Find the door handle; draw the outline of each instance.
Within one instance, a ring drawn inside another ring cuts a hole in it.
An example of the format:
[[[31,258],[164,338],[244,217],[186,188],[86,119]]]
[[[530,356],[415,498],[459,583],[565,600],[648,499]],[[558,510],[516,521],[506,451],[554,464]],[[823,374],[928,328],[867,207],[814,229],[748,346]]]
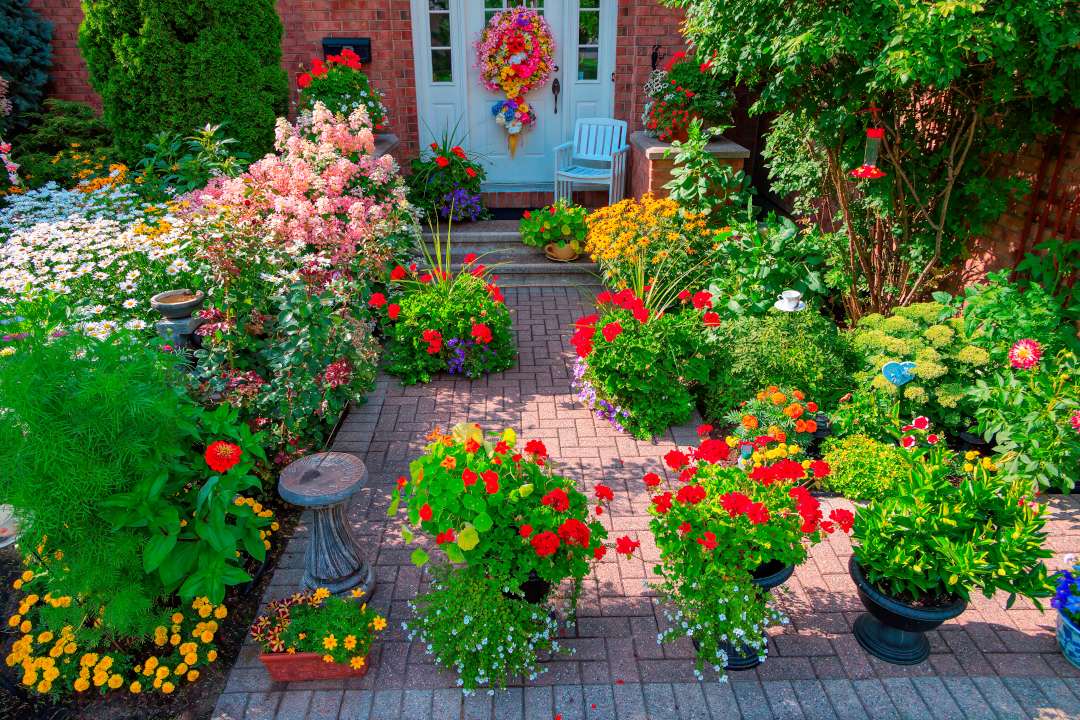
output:
[[[552,84],[552,90],[554,97],[554,114],[557,114],[558,110],[557,101],[558,103],[558,97],[561,91],[561,86],[559,78],[555,78]]]

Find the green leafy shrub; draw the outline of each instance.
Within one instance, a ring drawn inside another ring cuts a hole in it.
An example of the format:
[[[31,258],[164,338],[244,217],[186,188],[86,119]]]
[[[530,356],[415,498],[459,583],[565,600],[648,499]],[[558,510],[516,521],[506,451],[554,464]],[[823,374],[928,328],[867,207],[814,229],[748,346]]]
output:
[[[49,80],[48,69],[52,61],[52,49],[51,42],[54,26],[52,22],[45,20],[34,10],[29,7],[29,0],[0,0],[0,74],[10,82],[7,93],[12,113],[5,119],[0,119],[0,132],[6,127],[17,132],[27,128],[31,121],[27,114],[37,111],[41,105],[46,84]]]
[[[160,619],[156,604],[163,590],[142,568],[146,534],[129,528],[110,532],[103,527],[106,501],[118,492],[126,491],[147,477],[162,474],[162,449],[177,444],[182,413],[179,398],[160,359],[121,336],[99,341],[73,334],[50,337],[57,323],[66,321],[64,306],[57,304],[41,315],[23,314],[33,322],[27,338],[4,341],[0,359],[0,404],[6,415],[0,427],[0,461],[5,469],[0,491],[2,502],[16,507],[25,548],[36,548],[47,575],[43,581],[51,593],[79,598],[78,608],[100,608],[101,626],[89,631],[92,637],[150,638]]]
[[[615,429],[647,437],[663,432],[669,425],[687,422],[695,405],[695,394],[713,387],[717,365],[704,338],[706,327],[720,323],[715,313],[707,311],[707,299],[698,307],[686,307],[682,311],[661,313],[648,310],[639,296],[629,289],[613,294],[604,291],[597,299],[598,314],[579,319],[571,343],[578,349],[572,386],[578,393],[578,399],[596,413],[596,417],[611,422]]]
[[[963,428],[974,411],[965,398],[966,387],[987,373],[992,358],[987,351],[975,344],[965,330],[963,318],[956,317],[952,307],[931,301],[894,309],[895,314],[889,317],[874,313],[864,317],[859,321],[854,334],[854,347],[864,358],[863,369],[856,374],[856,379],[862,384],[892,395],[901,402],[901,415],[928,414],[938,424],[947,428]],[[914,362],[913,379],[903,386],[895,386],[882,375],[881,370],[886,362]]]
[[[1055,486],[1069,493],[1080,480],[1080,366],[1074,353],[1062,350],[1056,357],[1044,362],[1036,362],[1030,368],[1005,366],[988,378],[979,380],[968,391],[969,397],[977,407],[978,429],[985,439],[995,441],[994,450],[1001,455],[995,459],[1007,480],[1032,482],[1037,488]]]
[[[232,153],[229,145],[236,143],[235,139],[226,137],[221,124],[214,126],[207,124],[204,128],[195,130],[194,135],[186,137],[165,132],[160,133],[144,147],[153,154],[142,159],[135,168],[139,173],[140,190],[143,194],[156,193],[163,199],[171,197],[170,191],[185,193],[204,187],[213,177],[235,177],[246,169],[251,155],[243,152]]]
[[[372,643],[377,637],[376,633],[386,627],[386,621],[375,609],[344,598],[330,595],[328,590],[322,589],[296,594],[269,604],[251,628],[251,637],[261,644],[264,653],[318,653],[331,662],[348,665],[355,669],[361,669],[366,663]]]
[[[763,387],[774,384],[810,389],[823,407],[829,407],[850,387],[857,360],[851,348],[849,334],[840,332],[831,320],[811,310],[793,313],[774,311],[763,317],[745,317],[724,321],[709,330],[708,339],[720,359],[716,365],[716,377],[705,398],[705,409],[708,420],[716,420]]]
[[[146,536],[142,557],[143,571],[156,577],[167,592],[186,598],[205,597],[214,605],[223,602],[226,587],[252,580],[244,568],[250,558],[262,563],[270,544],[267,535],[275,526],[272,511],[240,494],[263,489],[257,470],[266,471],[267,459],[250,428],[238,420],[239,411],[223,403],[213,413],[188,404],[178,445],[163,452],[169,463],[135,483],[131,490],[118,493],[102,503],[112,509],[113,531],[129,527]]]
[[[469,695],[482,686],[505,689],[508,678],[520,677],[535,679],[549,668],[538,666],[538,652],[561,652],[557,639],[558,622],[550,616],[551,608],[545,605],[533,605],[505,596],[510,586],[504,578],[486,576],[480,568],[457,569],[445,564],[436,567],[430,589],[409,603],[416,617],[407,621],[410,640],[419,639],[435,657],[440,673],[447,670],[457,672],[457,684]]]
[[[79,29],[79,44],[88,67],[91,84],[102,99],[105,120],[113,132],[118,152],[132,165],[142,157],[144,147],[160,132],[187,133],[193,128],[226,122],[240,149],[259,157],[272,146],[276,116],[285,116],[288,92],[286,73],[281,66],[282,22],[272,0],[198,0],[194,2],[156,0],[134,7],[117,0],[89,0],[84,5],[85,18]]]
[[[76,172],[82,169],[85,162],[94,166],[100,165],[106,168],[117,160],[110,130],[103,120],[95,115],[93,107],[87,104],[50,98],[45,101],[45,111],[27,113],[26,117],[29,127],[14,144],[14,157],[21,166],[19,172],[27,186],[32,189],[55,181],[60,187],[71,188],[77,184]]]
[[[786,218],[779,219],[771,213],[764,222],[753,221],[735,222],[721,236],[721,243],[707,283],[719,310],[731,317],[747,314],[761,316],[771,310],[784,290],[793,289],[801,292],[809,305],[816,305],[831,299],[832,289],[827,281],[826,269],[834,265],[837,252],[832,236],[824,235],[818,230],[799,231],[793,222]]]
[[[533,575],[556,586],[567,577],[574,580],[574,604],[580,583],[593,561],[604,557],[607,533],[601,522],[589,515],[594,502],[601,507],[612,498],[610,487],[595,485],[595,502],[579,491],[572,480],[555,474],[544,443],[534,440],[518,448],[516,435],[511,428],[487,438],[479,426],[459,423],[448,436],[434,432],[424,454],[410,464],[411,483],[403,478],[401,497],[391,502],[390,515],[395,516],[401,498],[407,501],[408,522],[433,537],[450,562],[480,568],[489,575],[507,580],[514,591]],[[418,547],[411,558],[418,565],[424,565],[430,556]],[[403,527],[405,542],[412,542],[413,534]]]
[[[498,287],[486,279],[483,266],[472,267],[476,257],[466,256],[465,268],[454,276],[441,268],[449,266],[449,257],[439,260],[431,272],[419,272],[414,264],[408,271],[399,265],[391,275],[393,284],[399,282],[407,289],[399,302],[391,302],[381,293],[374,293],[370,301],[384,322],[392,343],[387,352],[388,370],[401,378],[401,383],[406,385],[430,381],[432,375],[443,370],[461,374],[470,379],[512,367],[516,358],[516,347],[510,315]]]
[[[899,427],[899,403],[893,394],[867,387],[861,387],[841,398],[839,404],[832,409],[830,416],[830,425],[833,438],[841,438],[849,435],[860,434],[882,442],[888,442],[895,439],[894,430]]]
[[[311,59],[312,68],[310,72],[301,74],[298,78],[298,106],[301,111],[313,112],[316,102],[322,102],[330,111],[347,117],[359,106],[364,106],[368,112],[374,131],[387,132],[388,116],[382,101],[382,94],[372,88],[368,78],[362,71],[358,56],[347,46],[340,55],[327,57],[326,64],[316,58]]]
[[[664,159],[675,152],[675,164],[671,171],[672,180],[663,186],[669,193],[669,198],[690,213],[712,216],[713,223],[721,223],[745,213],[741,216],[751,220],[756,211],[750,197],[755,191],[749,184],[749,179],[742,170],[734,171],[731,165],[721,163],[705,148],[714,135],[719,135],[727,128],[713,127],[705,131],[701,119],[695,119],[690,122],[687,142],[674,141],[664,154]]]
[[[823,444],[824,460],[832,471],[822,482],[823,488],[839,492],[852,500],[870,500],[880,498],[893,491],[894,486],[906,477],[905,468],[905,452],[895,444],[885,443],[863,434],[858,434],[836,439],[831,438]]]
[[[915,450],[906,456],[905,478],[885,497],[876,499],[857,512],[852,539],[855,557],[870,582],[887,595],[900,596],[907,602],[925,602],[956,595],[969,600],[971,591],[977,586],[989,599],[998,589],[1011,595],[1019,594],[1036,600],[1053,594],[1042,560],[1054,554],[1044,546],[1045,506],[1034,501],[1029,480],[1020,478],[1008,479],[981,465],[973,467],[971,476],[954,485],[947,451],[939,447],[931,450]]]
[[[533,212],[526,211],[520,225],[520,234],[524,244],[541,247],[553,242],[562,248],[569,243],[576,253],[583,250],[588,229],[586,223],[587,210],[583,206],[572,205],[565,198],[559,200],[556,204]]]
[[[965,289],[963,313],[965,332],[976,344],[990,352],[995,362],[1004,363],[1013,344],[1024,338],[1036,340],[1050,354],[1055,354],[1063,348],[1077,345],[1075,329],[1066,320],[1066,313],[1059,300],[1038,284],[1031,284],[1026,287],[1009,281],[1009,271],[988,274],[988,285],[970,285]]]

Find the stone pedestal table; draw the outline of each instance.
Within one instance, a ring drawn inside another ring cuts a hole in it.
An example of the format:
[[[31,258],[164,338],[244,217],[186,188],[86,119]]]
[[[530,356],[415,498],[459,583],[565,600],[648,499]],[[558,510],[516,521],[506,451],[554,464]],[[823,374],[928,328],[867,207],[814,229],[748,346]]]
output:
[[[353,596],[351,591],[357,588],[362,590],[361,602],[368,602],[375,585],[374,571],[361,549],[347,517],[347,506],[352,496],[366,486],[368,474],[364,463],[347,453],[327,452],[307,456],[293,462],[281,472],[277,491],[286,502],[313,509],[312,532],[305,555],[305,571],[300,585],[303,591],[327,588],[332,594]]]

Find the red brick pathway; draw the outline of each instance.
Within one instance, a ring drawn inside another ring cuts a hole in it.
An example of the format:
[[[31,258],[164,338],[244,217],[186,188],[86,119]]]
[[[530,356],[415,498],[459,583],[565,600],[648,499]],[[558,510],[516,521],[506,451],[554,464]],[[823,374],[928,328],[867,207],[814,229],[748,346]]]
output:
[[[431,383],[404,388],[385,375],[368,404],[350,412],[334,449],[354,453],[368,465],[372,481],[355,499],[349,513],[362,543],[376,565],[377,585],[372,602],[390,616],[388,631],[373,651],[373,673],[358,680],[273,684],[256,659],[256,647],[245,647],[220,700],[214,718],[488,718],[696,718],[1080,718],[1080,672],[1063,659],[1054,639],[1054,612],[1043,614],[1023,599],[1006,611],[1004,596],[987,599],[979,595],[963,615],[930,634],[932,656],[918,667],[892,666],[868,655],[857,645],[850,628],[862,609],[846,569],[852,546],[840,532],[815,547],[779,595],[792,624],[770,637],[769,659],[755,670],[731,674],[729,684],[695,682],[691,647],[686,640],[659,646],[655,637],[665,622],[643,580],[658,554],[648,529],[648,495],[640,478],[648,471],[661,472],[663,453],[695,443],[698,419],[649,443],[617,433],[576,402],[569,386],[573,357],[569,342],[572,320],[591,311],[575,289],[536,288],[506,291],[518,338],[519,360],[514,369],[472,382],[444,376]],[[465,421],[490,429],[515,427],[521,440],[542,439],[564,474],[576,478],[583,490],[601,481],[613,488],[616,500],[604,518],[611,539],[626,534],[641,541],[646,563],[609,554],[586,581],[578,622],[567,643],[576,654],[547,662],[549,671],[534,682],[494,695],[462,699],[451,673],[440,674],[419,642],[408,642],[400,624],[411,615],[407,604],[425,584],[424,576],[409,560],[414,545],[406,547],[386,511],[395,482],[421,450],[429,431]],[[1052,566],[1060,567],[1064,553],[1080,553],[1080,503],[1073,497],[1051,496],[1050,545],[1057,554]],[[300,578],[306,531],[300,527],[274,577],[266,601],[293,592]],[[846,500],[827,500],[829,506],[852,507]]]

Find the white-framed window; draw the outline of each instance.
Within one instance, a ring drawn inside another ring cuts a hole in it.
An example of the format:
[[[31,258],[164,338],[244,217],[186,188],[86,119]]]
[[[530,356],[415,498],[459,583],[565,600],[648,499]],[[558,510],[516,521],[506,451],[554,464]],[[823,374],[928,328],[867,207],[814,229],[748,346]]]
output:
[[[600,39],[600,0],[579,0],[578,15],[577,58],[576,77],[578,81],[599,81]]]
[[[453,83],[453,76],[451,19],[449,6],[450,0],[427,0],[428,8],[428,13],[432,79],[433,83]]]

